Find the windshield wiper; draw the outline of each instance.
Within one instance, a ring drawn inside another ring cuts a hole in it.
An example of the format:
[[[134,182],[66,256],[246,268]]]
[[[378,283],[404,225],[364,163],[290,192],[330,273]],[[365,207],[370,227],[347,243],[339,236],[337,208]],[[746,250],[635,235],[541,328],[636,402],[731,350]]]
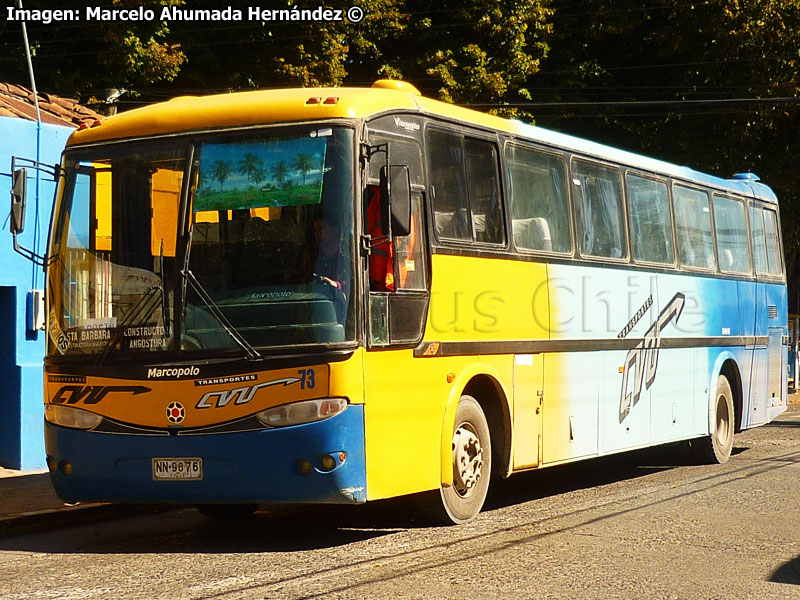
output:
[[[170,319],[168,310],[169,308],[167,293],[166,288],[163,284],[165,278],[164,267],[164,255],[163,251],[164,247],[164,240],[161,239],[159,258],[159,265],[161,281],[162,281],[161,290],[162,322],[163,321],[165,328],[165,335],[170,338]]]
[[[164,286],[162,285],[150,287],[136,303],[106,344],[96,363],[98,366],[103,364],[111,354],[117,341],[121,338],[125,328],[131,326],[140,314],[144,313],[143,318],[138,322],[146,322],[158,306],[159,302],[153,302],[148,308],[148,302],[154,298],[156,293]]]
[[[179,271],[182,276],[192,287],[226,332],[247,354],[252,359],[261,359],[262,357],[228,320],[217,305],[191,271],[187,268]]]

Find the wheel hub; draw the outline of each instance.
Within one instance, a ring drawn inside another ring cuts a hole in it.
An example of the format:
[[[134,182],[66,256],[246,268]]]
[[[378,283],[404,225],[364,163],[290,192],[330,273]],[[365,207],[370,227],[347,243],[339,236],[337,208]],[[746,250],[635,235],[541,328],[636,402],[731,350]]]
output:
[[[483,464],[483,449],[476,433],[469,424],[465,423],[454,430],[453,442],[454,488],[461,496],[465,496],[473,490],[481,476]]]
[[[717,440],[721,443],[726,443],[729,433],[728,429],[729,427],[730,417],[728,413],[728,409],[726,400],[724,396],[720,396],[718,400],[716,419],[717,420],[716,429]]]

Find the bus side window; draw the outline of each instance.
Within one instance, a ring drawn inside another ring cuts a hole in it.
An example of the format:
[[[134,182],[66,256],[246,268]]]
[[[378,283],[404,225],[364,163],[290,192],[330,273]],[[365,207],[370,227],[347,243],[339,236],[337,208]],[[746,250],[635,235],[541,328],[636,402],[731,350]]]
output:
[[[412,216],[410,233],[406,236],[394,238],[396,263],[398,276],[396,282],[396,289],[421,290],[426,290],[426,262],[423,250],[424,232],[422,225],[422,204],[420,194],[414,193],[412,197]]]
[[[721,270],[726,272],[739,273],[750,273],[750,257],[744,206],[741,201],[714,194],[713,199],[714,217],[719,261]]]
[[[752,240],[754,264],[757,273],[767,273],[767,260],[763,219],[762,210],[755,206],[751,206],[749,210],[750,216],[751,240]]]
[[[764,219],[764,227],[766,239],[767,251],[767,265],[769,274],[776,275],[780,275],[783,271],[781,261],[781,252],[778,235],[778,222],[776,212],[768,209],[763,209]]]
[[[670,212],[667,183],[631,174],[626,176],[630,218],[632,249],[634,260],[661,264],[672,264],[674,260],[674,248],[672,234],[672,220]]]
[[[501,244],[505,243],[505,232],[500,191],[497,152],[493,143],[466,137],[464,144],[466,160],[465,164],[469,195],[469,203],[474,241]]]
[[[510,144],[506,151],[511,193],[510,201],[514,244],[519,249],[564,253],[571,252],[572,247],[566,184],[566,167],[564,161],[556,156]]]
[[[580,160],[573,160],[572,169],[572,177],[580,250],[583,255],[619,259],[627,257],[621,174],[617,169]]]
[[[391,291],[399,289],[416,290],[425,290],[427,285],[426,270],[427,265],[424,252],[424,229],[422,217],[422,199],[418,192],[412,191],[412,213],[411,230],[408,236],[394,236],[390,252],[385,245],[372,254],[370,272],[374,274],[377,270],[375,262],[380,261],[382,256],[393,259],[394,267],[393,288],[373,287],[373,291]],[[390,160],[393,165],[404,165],[408,167],[413,190],[414,186],[419,190],[424,184],[422,161],[422,154],[419,144],[414,140],[373,131],[370,137],[371,144],[388,144]],[[370,195],[376,192],[381,169],[386,163],[381,159],[370,160],[368,174],[370,182],[367,201],[367,228],[377,215],[369,215],[369,205]]]
[[[673,185],[673,195],[680,265],[690,267],[708,269],[714,269],[715,261],[711,227],[709,200],[706,192],[677,185]]]
[[[468,209],[466,184],[464,174],[464,163],[462,137],[454,134],[429,129],[427,136],[428,158],[432,203],[435,229],[438,238],[445,239],[470,241],[472,237],[470,224],[467,217]]]

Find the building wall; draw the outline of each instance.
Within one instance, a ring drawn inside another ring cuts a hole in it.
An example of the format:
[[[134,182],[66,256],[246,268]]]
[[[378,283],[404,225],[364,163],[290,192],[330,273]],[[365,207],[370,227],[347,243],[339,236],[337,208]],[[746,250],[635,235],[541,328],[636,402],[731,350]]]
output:
[[[60,163],[60,155],[73,128],[42,124],[37,145],[37,123],[16,118],[0,117],[0,213],[3,217],[0,233],[0,383],[0,466],[13,469],[31,470],[46,467],[43,432],[43,359],[45,348],[45,332],[27,330],[27,308],[29,291],[45,287],[43,270],[15,252],[8,219],[11,185],[11,155],[51,164]],[[28,205],[24,231],[18,238],[21,245],[40,253],[46,248],[55,184],[29,169],[28,180]]]

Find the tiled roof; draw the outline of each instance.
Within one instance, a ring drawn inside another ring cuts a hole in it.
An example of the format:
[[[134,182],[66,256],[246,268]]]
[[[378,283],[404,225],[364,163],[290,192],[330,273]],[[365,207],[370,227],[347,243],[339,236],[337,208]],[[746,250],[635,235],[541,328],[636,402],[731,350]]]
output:
[[[100,114],[80,104],[74,99],[64,98],[50,94],[39,92],[38,99],[42,122],[57,125],[76,127],[82,122],[101,118]],[[36,121],[36,112],[33,92],[27,88],[19,85],[4,83],[0,83],[0,117],[15,117],[33,121]]]

